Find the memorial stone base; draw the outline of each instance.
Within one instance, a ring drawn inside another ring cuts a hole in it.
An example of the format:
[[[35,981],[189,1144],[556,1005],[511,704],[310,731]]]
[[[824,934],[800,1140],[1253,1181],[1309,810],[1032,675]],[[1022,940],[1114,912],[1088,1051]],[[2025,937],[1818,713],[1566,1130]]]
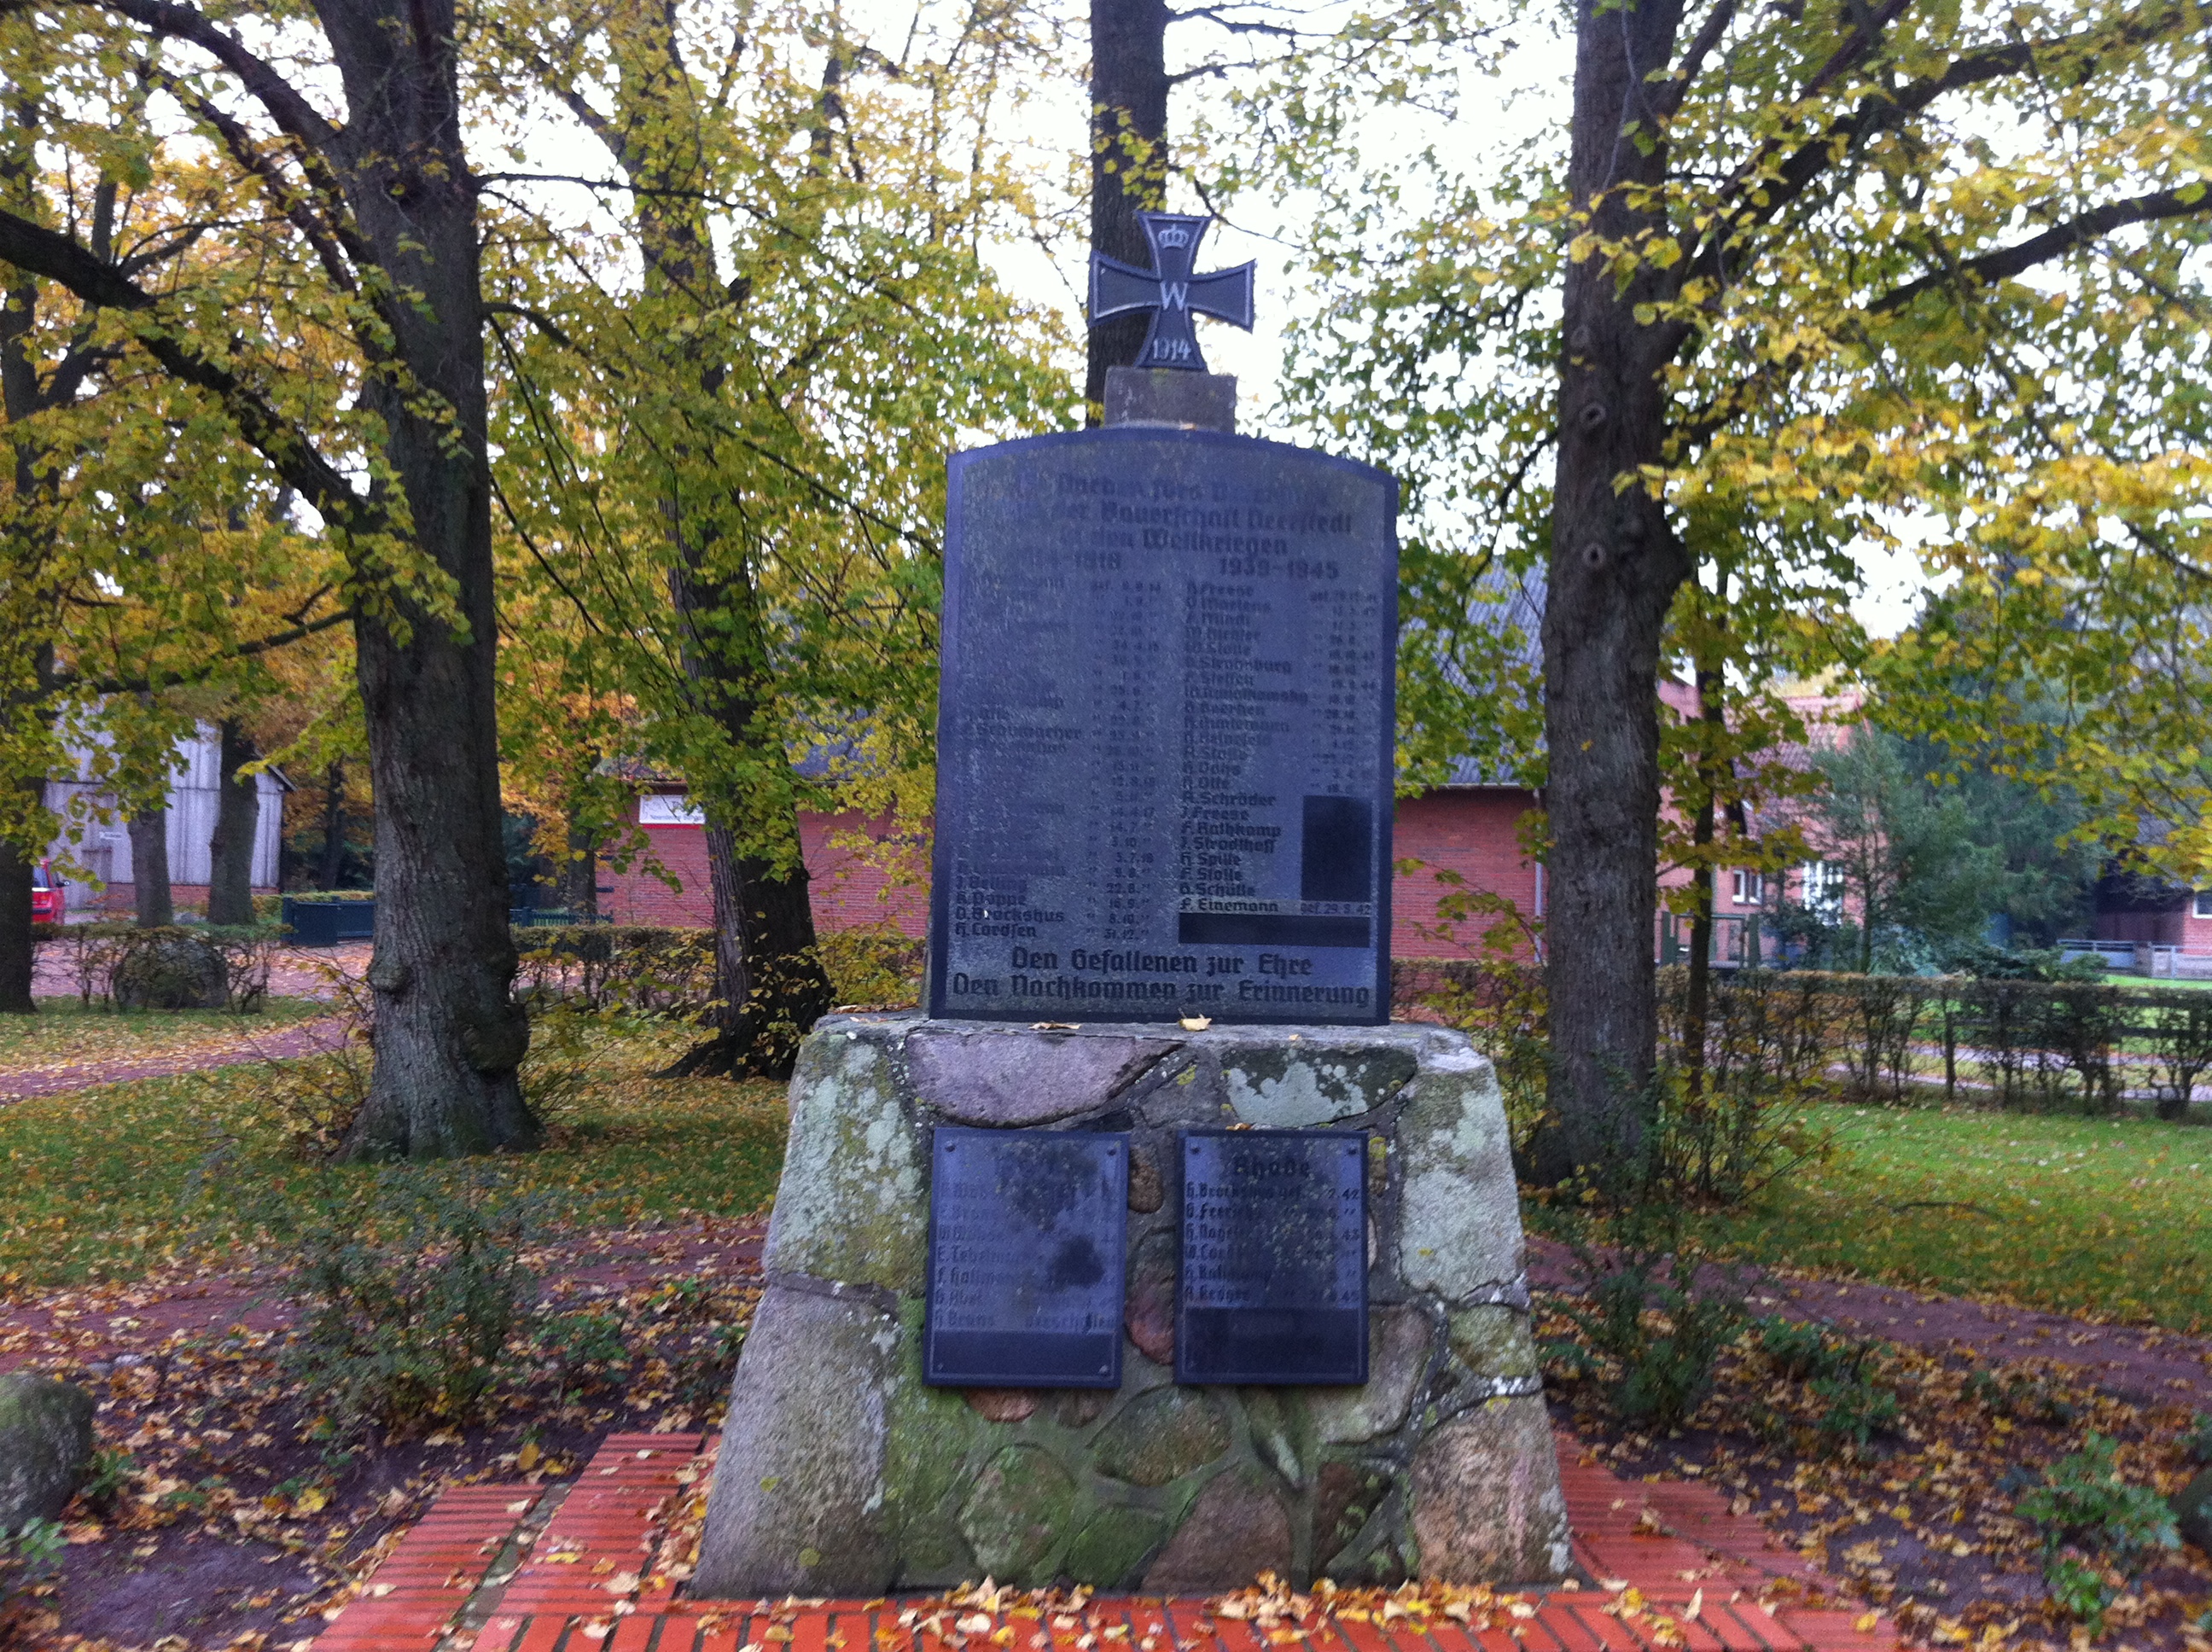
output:
[[[1529,1330],[1523,1244],[1500,1096],[1492,1068],[1459,1034],[1437,1028],[1087,1026],[1063,1029],[883,1015],[825,1020],[805,1044],[792,1086],[790,1145],[763,1254],[766,1289],[738,1364],[693,1590],[706,1598],[873,1595],[985,1577],[1029,1587],[1060,1581],[1157,1593],[1220,1591],[1272,1568],[1291,1580],[1540,1582],[1567,1567],[1567,1522]],[[931,1126],[1129,1133],[1127,1345],[1119,1390],[932,1389],[921,1377]],[[1370,1133],[1370,1381],[1361,1388],[1179,1388],[1173,1380],[1177,1232],[1172,1173],[1177,1130],[1238,1125]]]

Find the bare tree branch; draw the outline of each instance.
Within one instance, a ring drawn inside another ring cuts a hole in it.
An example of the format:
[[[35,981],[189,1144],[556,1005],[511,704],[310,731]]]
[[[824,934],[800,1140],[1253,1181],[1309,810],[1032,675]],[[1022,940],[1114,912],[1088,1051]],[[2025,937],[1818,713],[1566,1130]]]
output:
[[[1969,279],[1991,284],[2008,280],[2114,231],[2130,225],[2212,213],[2212,190],[2201,184],[2105,203],[2013,246],[1960,261],[1956,270],[1936,271],[1894,288],[1867,306],[1869,313],[1887,313],[1908,305],[1924,293]]]

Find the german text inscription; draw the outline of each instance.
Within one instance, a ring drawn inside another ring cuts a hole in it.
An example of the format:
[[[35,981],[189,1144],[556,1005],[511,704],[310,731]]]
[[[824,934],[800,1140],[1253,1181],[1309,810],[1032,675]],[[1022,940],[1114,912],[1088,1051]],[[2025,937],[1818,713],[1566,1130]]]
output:
[[[1182,1249],[1176,1353],[1176,1381],[1187,1383],[1358,1383],[1366,1381],[1366,1137],[1358,1133],[1300,1131],[1194,1131],[1183,1134],[1182,1160]]]
[[[1115,1133],[938,1128],[934,1133],[926,1310],[926,1380],[932,1384],[991,1387],[1115,1387],[1120,1378],[1127,1182],[1126,1138]]]
[[[1159,1021],[1196,1013],[1232,1021],[1376,1023],[1386,1019],[1396,588],[1394,483],[1379,471],[1278,444],[1209,433],[1119,428],[1019,441],[955,457],[948,532],[930,1009],[934,1016]]]

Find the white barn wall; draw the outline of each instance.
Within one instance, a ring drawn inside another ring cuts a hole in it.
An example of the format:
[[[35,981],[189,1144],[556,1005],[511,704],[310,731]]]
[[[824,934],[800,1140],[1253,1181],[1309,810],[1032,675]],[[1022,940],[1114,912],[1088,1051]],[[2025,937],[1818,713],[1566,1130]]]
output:
[[[196,738],[179,739],[167,803],[167,842],[172,885],[207,884],[211,876],[210,841],[217,817],[221,756],[219,735],[211,726],[202,724]],[[134,872],[127,823],[118,817],[109,823],[88,823],[81,844],[70,845],[65,834],[54,841],[50,854],[73,856],[108,885],[133,884]],[[273,890],[278,883],[283,823],[283,798],[289,787],[277,776],[265,771],[256,776],[259,800],[251,881],[256,890]],[[49,780],[47,806],[67,818],[71,801],[79,798],[112,805],[103,788],[87,780]],[[67,905],[73,910],[101,904],[101,890],[91,884],[72,879],[66,889]]]

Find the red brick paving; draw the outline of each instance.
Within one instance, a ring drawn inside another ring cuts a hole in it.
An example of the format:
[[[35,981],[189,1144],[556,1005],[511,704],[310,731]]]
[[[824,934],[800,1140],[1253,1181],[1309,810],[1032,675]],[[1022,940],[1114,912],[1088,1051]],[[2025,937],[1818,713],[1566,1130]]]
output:
[[[897,1600],[787,1602],[772,1614],[739,1604],[674,1600],[666,1589],[635,1595],[635,1576],[648,1572],[664,1510],[703,1436],[633,1434],[610,1436],[568,1493],[471,1637],[455,1620],[538,1495],[529,1487],[471,1486],[447,1492],[317,1643],[318,1652],[736,1652],[772,1644],[775,1652],[927,1652],[898,1622]],[[1123,1647],[1169,1652],[1626,1652],[1674,1645],[1697,1652],[1884,1652],[1900,1644],[1893,1624],[1860,1613],[1761,1603],[1778,1580],[1812,1582],[1821,1576],[1796,1555],[1772,1547],[1757,1521],[1730,1514],[1719,1492],[1704,1485],[1624,1482],[1563,1434],[1559,1442],[1576,1561],[1602,1587],[1530,1592],[1533,1616],[1476,1631],[1431,1619],[1422,1628],[1325,1617],[1285,1640],[1279,1629],[1262,1640],[1249,1624],[1211,1617],[1200,1599],[1104,1598],[1091,1609],[1129,1625]],[[1075,1652],[1070,1637],[1027,1617],[1005,1621],[1014,1635],[1005,1652]]]
[[[434,1646],[487,1573],[512,1533],[538,1500],[539,1492],[530,1487],[479,1485],[448,1490],[378,1568],[363,1591],[314,1642],[321,1652],[387,1652],[402,1648],[416,1652]]]

